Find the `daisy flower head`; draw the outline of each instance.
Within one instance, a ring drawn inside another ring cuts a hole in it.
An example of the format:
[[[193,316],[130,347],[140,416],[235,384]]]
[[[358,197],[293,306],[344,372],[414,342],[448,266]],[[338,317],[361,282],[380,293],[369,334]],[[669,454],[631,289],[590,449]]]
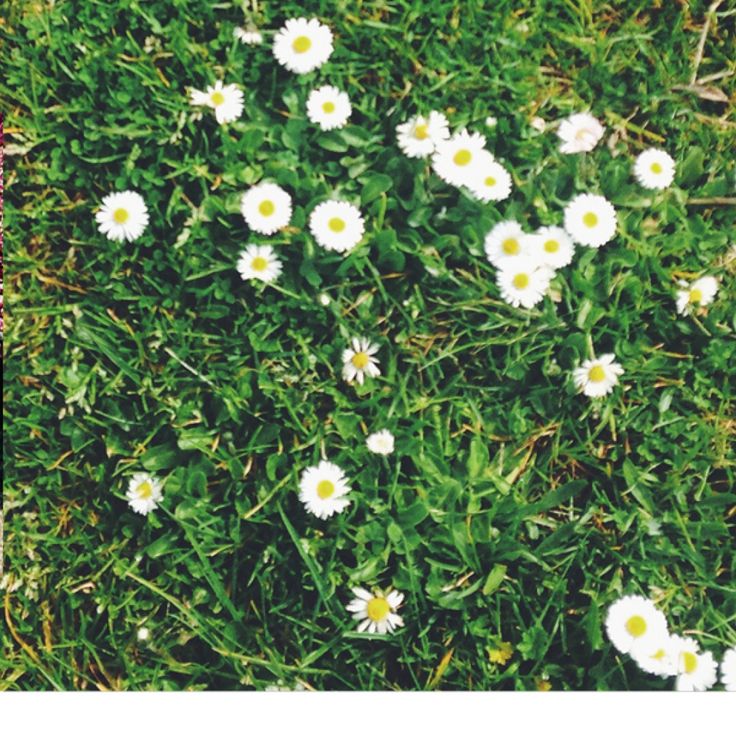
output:
[[[250,188],[241,198],[241,212],[249,228],[254,231],[266,235],[270,235],[283,228],[289,224],[292,213],[292,201],[290,195],[279,186],[271,183],[261,183]]]
[[[658,637],[643,637],[643,640],[633,643],[629,653],[641,669],[646,672],[663,678],[677,675],[677,650],[673,638],[667,633],[663,633]]]
[[[435,150],[436,146],[449,138],[449,130],[447,118],[441,112],[431,111],[427,117],[419,115],[397,126],[396,130],[399,147],[406,156],[413,158],[422,158],[431,155]]]
[[[378,347],[365,338],[354,337],[351,341],[350,347],[344,350],[342,356],[343,366],[342,373],[343,379],[350,383],[357,379],[358,384],[362,385],[366,376],[374,378],[380,375],[380,370],[378,366],[378,361],[375,355],[378,351]]]
[[[101,206],[95,217],[98,224],[99,231],[113,241],[134,241],[143,233],[149,221],[148,209],[141,195],[133,191],[127,190],[109,194],[103,198]]]
[[[717,665],[711,652],[700,652],[698,643],[693,638],[672,635],[672,642],[675,649],[677,668],[677,679],[675,685],[676,691],[704,691],[709,689],[717,682]]]
[[[342,512],[349,505],[350,500],[345,497],[351,490],[343,471],[340,467],[333,463],[323,460],[318,465],[309,467],[303,471],[300,482],[300,492],[299,497],[307,511],[321,519],[326,519],[336,513]]]
[[[490,153],[484,150],[479,157],[477,167],[468,183],[468,187],[476,198],[484,202],[505,200],[511,192],[512,182],[510,174]]]
[[[404,626],[403,618],[395,612],[404,600],[403,594],[397,591],[392,591],[384,593],[379,591],[372,593],[361,587],[353,587],[352,592],[355,597],[347,606],[347,610],[351,612],[355,620],[359,621],[358,632],[363,632],[384,634],[391,633],[397,628]]]
[[[572,154],[592,151],[596,146],[603,135],[605,129],[598,120],[588,113],[578,113],[572,115],[561,122],[557,134],[561,141],[560,146],[560,151],[565,154]]]
[[[320,23],[317,19],[293,18],[286,21],[285,25],[276,33],[273,46],[273,53],[277,61],[289,71],[299,74],[305,74],[323,65],[329,58],[333,50],[333,35],[329,27]]]
[[[144,472],[136,473],[130,478],[126,495],[129,505],[134,512],[145,515],[157,508],[163,497],[162,490],[162,482],[154,476]]]
[[[432,160],[432,166],[437,175],[449,184],[456,186],[468,185],[476,175],[476,170],[485,146],[485,137],[477,133],[469,133],[464,129],[446,140],[438,143]]]
[[[390,455],[394,450],[394,443],[395,439],[392,433],[388,430],[385,429],[369,435],[366,441],[366,445],[371,453],[383,455]]]
[[[724,653],[720,666],[721,681],[726,691],[736,692],[736,647],[732,647]]]
[[[310,121],[320,126],[321,130],[330,130],[343,127],[349,119],[352,110],[348,95],[332,86],[326,85],[312,91],[309,95],[307,102],[307,115]]]
[[[680,282],[682,289],[678,290],[676,301],[677,310],[679,314],[684,314],[698,307],[706,306],[712,302],[718,290],[718,282],[716,278],[711,276],[704,276],[689,284],[685,282]]]
[[[214,86],[208,86],[205,92],[194,89],[190,90],[190,103],[195,106],[206,106],[214,109],[216,119],[219,124],[229,123],[239,118],[243,110],[243,92],[234,84],[224,85],[218,79]]]
[[[234,28],[233,34],[236,39],[247,45],[258,45],[262,43],[263,37],[261,33],[256,29],[246,29],[238,26]]]
[[[506,220],[496,224],[487,234],[484,241],[484,248],[487,259],[495,266],[500,267],[512,260],[529,255],[528,250],[529,241],[525,237],[521,224],[514,220]]]
[[[318,244],[328,250],[344,253],[357,245],[362,238],[365,230],[364,221],[357,207],[347,202],[338,200],[329,200],[318,205],[312,212],[309,219],[309,228]]]
[[[667,636],[667,626],[665,617],[654,605],[651,601],[641,596],[633,595],[627,595],[618,600],[609,607],[605,622],[605,627],[609,638],[618,651],[625,654],[630,652],[634,646],[645,646],[650,642],[660,643],[663,638]]]
[[[497,284],[503,299],[512,306],[517,307],[532,308],[542,300],[554,273],[551,269],[543,266],[533,258],[525,257],[507,259],[499,268],[497,275]]]
[[[616,211],[613,206],[605,197],[591,194],[580,194],[568,203],[564,211],[564,228],[575,242],[585,246],[597,248],[610,241],[615,235],[617,227]]]
[[[675,161],[662,149],[649,148],[638,155],[634,165],[634,176],[641,186],[648,189],[665,189],[673,182],[675,171]]]
[[[278,278],[282,270],[282,266],[272,247],[268,245],[251,245],[241,252],[237,264],[237,269],[242,279],[247,280],[257,279],[266,282],[271,282]]]
[[[585,361],[573,371],[573,378],[576,389],[589,397],[601,397],[611,392],[618,383],[618,378],[624,371],[621,365],[615,361],[615,354],[604,354],[599,358]],[[635,596],[630,596],[621,600],[624,601],[628,598],[638,598]]]
[[[536,231],[532,251],[535,257],[544,265],[556,270],[568,265],[572,260],[574,252],[574,244],[563,228],[550,226],[540,228]]]

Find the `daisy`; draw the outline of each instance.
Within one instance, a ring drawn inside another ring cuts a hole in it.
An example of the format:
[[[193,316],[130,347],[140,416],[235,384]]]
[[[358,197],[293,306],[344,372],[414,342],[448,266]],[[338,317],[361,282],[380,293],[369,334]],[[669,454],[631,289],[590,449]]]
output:
[[[713,301],[718,289],[718,283],[717,279],[711,276],[704,276],[688,285],[687,282],[679,282],[684,288],[677,292],[676,304],[678,313],[684,314],[698,306],[704,306],[709,304]]]
[[[717,665],[711,652],[700,652],[698,643],[692,638],[673,635],[672,640],[676,652],[677,672],[677,679],[675,685],[676,691],[705,691],[712,687],[717,681]]]
[[[506,220],[496,224],[486,235],[484,243],[484,248],[487,258],[494,266],[501,267],[510,260],[514,260],[519,257],[528,255],[528,243],[521,225],[516,220]]]
[[[133,475],[130,479],[126,495],[130,506],[135,512],[144,515],[156,509],[162,498],[162,484],[160,480],[155,477],[143,472],[140,472]]]
[[[427,117],[420,115],[413,117],[408,121],[397,126],[396,130],[398,145],[406,156],[415,158],[430,156],[435,150],[437,145],[449,138],[449,131],[447,118],[441,112],[431,111]]]
[[[396,591],[392,591],[385,593],[379,591],[372,593],[360,587],[353,587],[352,592],[355,597],[347,606],[347,610],[353,613],[353,619],[360,621],[357,631],[362,632],[385,634],[392,633],[395,629],[404,626],[403,618],[396,613],[404,598],[403,594]]]
[[[635,645],[644,646],[649,642],[660,643],[667,634],[667,626],[665,617],[654,605],[651,601],[641,596],[629,595],[623,597],[609,607],[605,622],[605,626],[608,636],[615,647],[622,653],[629,653]]]
[[[234,37],[238,40],[247,45],[258,45],[262,43],[263,37],[261,33],[256,29],[247,30],[241,27],[235,27],[233,33]]]
[[[243,110],[243,93],[235,84],[223,85],[218,79],[214,86],[208,86],[205,92],[194,89],[190,90],[190,104],[197,106],[206,106],[214,109],[216,119],[219,124],[229,123],[239,118]]]
[[[135,240],[142,234],[149,221],[147,208],[141,195],[136,192],[128,190],[109,194],[103,198],[101,208],[96,214],[99,231],[113,241]]]
[[[499,269],[497,273],[497,283],[503,299],[514,307],[522,306],[528,309],[531,308],[542,300],[553,275],[553,271],[539,264],[536,260],[525,257],[520,257],[506,260]]]
[[[270,183],[262,183],[252,187],[243,194],[241,201],[241,212],[249,228],[254,231],[266,235],[270,235],[283,228],[289,224],[292,213],[292,201],[290,195],[283,189],[277,185]]]
[[[312,212],[309,219],[309,227],[318,244],[326,249],[339,252],[346,252],[358,244],[364,235],[364,221],[358,208],[347,202],[336,200],[329,200],[318,205]]]
[[[381,375],[377,359],[374,357],[379,348],[366,339],[354,337],[351,342],[352,347],[344,350],[342,356],[343,366],[342,373],[344,380],[350,383],[355,379],[362,386],[366,375],[372,378]]]
[[[596,118],[587,113],[577,113],[562,121],[556,133],[561,140],[560,149],[561,153],[570,154],[592,151],[598,143],[604,132],[604,128]]]
[[[532,253],[542,264],[556,270],[569,264],[572,260],[575,246],[563,228],[551,226],[539,228],[535,234]]]
[[[313,19],[298,18],[287,20],[285,24],[275,35],[273,47],[273,53],[278,62],[288,70],[298,74],[305,74],[323,65],[329,58],[333,50],[333,36],[330,28]]]
[[[495,201],[501,201],[509,196],[512,186],[511,177],[506,169],[494,159],[492,155],[486,151],[482,151],[479,160],[478,166],[468,184],[469,188],[475,197],[484,202]]]
[[[376,454],[387,455],[391,454],[394,450],[394,436],[390,431],[385,429],[367,436],[366,445],[371,452]]]
[[[673,676],[677,674],[677,648],[671,636],[667,632],[658,637],[644,637],[642,642],[634,643],[629,653],[641,669],[645,672],[663,677]]]
[[[736,647],[732,647],[725,652],[720,666],[721,676],[721,681],[726,691],[736,691]]]
[[[342,512],[349,505],[350,500],[343,497],[351,490],[341,468],[333,463],[323,460],[316,466],[311,466],[303,471],[300,482],[300,500],[309,512],[321,519],[326,519],[336,513]]]
[[[611,392],[613,388],[618,382],[618,378],[624,371],[621,365],[614,361],[615,354],[605,354],[596,359],[584,361],[581,366],[574,369],[573,378],[576,388],[587,396],[592,397],[601,397]]]
[[[612,204],[602,196],[590,194],[579,194],[566,207],[564,211],[564,228],[575,242],[586,246],[598,248],[609,241],[615,236],[617,225],[616,212]]]
[[[257,279],[267,282],[274,281],[280,274],[282,270],[282,265],[276,256],[272,247],[268,245],[249,245],[246,249],[242,251],[237,263],[237,269],[243,280]]]
[[[675,171],[675,162],[666,152],[660,149],[651,148],[644,151],[636,158],[634,166],[634,175],[640,185],[648,189],[665,189],[673,182]]]
[[[474,179],[478,163],[481,161],[481,154],[484,150],[485,142],[485,137],[477,133],[470,134],[463,130],[446,140],[438,143],[432,160],[433,169],[445,182],[457,186],[465,185]]]
[[[330,130],[343,127],[347,122],[351,114],[351,106],[348,95],[334,87],[326,85],[311,91],[307,101],[307,116],[311,122],[319,125],[322,130]]]

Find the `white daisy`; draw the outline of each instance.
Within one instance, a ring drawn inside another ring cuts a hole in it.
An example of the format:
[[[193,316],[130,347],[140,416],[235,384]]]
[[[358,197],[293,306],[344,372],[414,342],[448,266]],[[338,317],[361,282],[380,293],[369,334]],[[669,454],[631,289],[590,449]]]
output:
[[[384,429],[368,436],[366,443],[367,447],[372,453],[384,455],[390,455],[394,450],[394,443],[395,439],[392,433],[388,430]]]
[[[344,497],[351,490],[341,468],[333,463],[323,460],[316,466],[311,466],[303,471],[300,482],[300,500],[309,512],[321,519],[326,519],[336,513],[342,512],[349,505],[350,500]]]
[[[724,653],[720,666],[721,681],[726,691],[736,691],[736,647],[732,647]]]
[[[534,259],[525,257],[504,260],[497,273],[497,283],[503,299],[508,303],[515,307],[531,308],[542,300],[552,278],[554,274],[552,270],[541,265]]]
[[[676,691],[704,691],[709,689],[717,682],[717,665],[711,652],[700,652],[698,643],[692,638],[673,635],[671,639],[675,648],[677,665],[677,679],[675,685]]]
[[[634,165],[634,175],[640,185],[648,189],[665,189],[673,182],[675,171],[675,162],[666,152],[660,149],[649,148],[638,155]]]
[[[696,308],[710,304],[713,300],[718,290],[718,282],[716,278],[711,276],[706,276],[698,279],[690,284],[686,282],[679,282],[683,289],[677,291],[676,305],[678,313],[684,314]]]
[[[351,105],[347,94],[332,86],[326,85],[311,91],[307,101],[307,116],[311,122],[319,125],[322,130],[330,130],[343,127],[347,122],[351,114]]]
[[[500,201],[507,198],[511,192],[512,184],[511,176],[505,168],[499,163],[494,158],[490,153],[484,150],[479,157],[478,166],[474,169],[472,177],[468,182],[468,186],[474,196],[484,202],[495,201]]]
[[[362,385],[366,376],[373,378],[380,375],[377,358],[374,357],[379,348],[366,339],[354,337],[351,341],[351,348],[344,350],[342,356],[343,365],[342,374],[345,381],[350,382],[355,380]]]
[[[239,118],[243,110],[243,93],[235,84],[223,85],[218,79],[214,86],[208,86],[205,92],[194,89],[190,89],[190,104],[197,106],[206,106],[214,109],[216,119],[219,124],[229,123]]]
[[[163,497],[162,490],[162,482],[155,477],[144,472],[140,472],[135,474],[130,478],[126,495],[130,506],[136,513],[146,515],[157,508]]]
[[[641,669],[645,672],[663,677],[673,676],[677,674],[677,648],[672,638],[667,632],[658,637],[644,637],[642,641],[635,642],[629,652],[632,657]]]
[[[628,595],[623,597],[609,607],[605,622],[605,627],[609,638],[613,644],[620,652],[625,654],[630,652],[634,646],[646,646],[648,642],[660,643],[667,635],[667,624],[664,615],[656,608],[652,602],[642,596]]]
[[[587,396],[592,397],[601,397],[612,391],[613,387],[618,384],[618,378],[624,371],[621,365],[615,361],[615,354],[604,354],[599,358],[585,361],[573,371],[573,378],[576,388]],[[630,596],[623,599],[632,598],[637,596]]]
[[[615,236],[617,225],[616,212],[613,206],[605,197],[591,194],[580,194],[568,203],[564,211],[564,225],[565,229],[574,241],[582,245],[597,248],[608,242]]]
[[[347,202],[336,200],[329,200],[318,205],[312,212],[309,219],[309,228],[319,245],[329,250],[340,252],[346,252],[358,244],[362,238],[365,230],[364,221],[358,208]]]
[[[273,281],[281,274],[282,266],[271,246],[267,245],[249,245],[240,255],[237,264],[237,269],[243,280],[257,279],[267,282]]]
[[[395,629],[404,626],[403,618],[396,613],[405,596],[397,591],[392,591],[384,593],[379,591],[372,593],[360,587],[353,587],[352,592],[355,597],[347,606],[347,610],[353,613],[353,619],[360,621],[357,631],[362,632],[385,634],[392,633]]]
[[[298,18],[287,20],[285,24],[275,35],[273,47],[273,53],[278,62],[290,71],[299,74],[305,74],[323,65],[329,58],[333,50],[333,35],[329,27],[325,26],[315,19]]]
[[[419,115],[402,124],[398,125],[396,129],[398,144],[405,155],[409,157],[427,157],[433,153],[437,145],[450,137],[447,118],[441,112],[431,111],[427,117]]]
[[[270,183],[262,183],[252,187],[243,194],[241,201],[241,212],[249,228],[254,231],[266,235],[270,235],[283,228],[289,224],[292,213],[292,201],[290,195],[283,189],[277,185]]]
[[[467,185],[475,178],[477,166],[480,162],[485,143],[485,137],[477,133],[472,133],[462,130],[450,138],[437,144],[432,160],[432,166],[437,175],[448,183],[457,186]]]
[[[235,27],[233,33],[234,37],[238,40],[247,45],[258,45],[262,43],[263,37],[261,33],[256,29],[245,29],[241,27]]]
[[[484,241],[484,248],[487,258],[493,265],[500,267],[510,260],[514,260],[520,257],[530,255],[528,249],[529,241],[525,238],[525,234],[520,224],[514,220],[506,220],[496,224],[487,234]]]
[[[561,153],[570,154],[592,151],[603,135],[605,129],[596,118],[587,113],[577,113],[562,121],[556,133],[561,140],[560,149]]]
[[[534,235],[532,254],[544,265],[556,270],[570,264],[574,253],[574,245],[565,230],[559,227],[548,226],[538,229]]]
[[[136,192],[128,190],[109,194],[103,198],[101,208],[95,215],[99,231],[114,241],[135,240],[143,233],[149,221],[148,211],[143,198]]]

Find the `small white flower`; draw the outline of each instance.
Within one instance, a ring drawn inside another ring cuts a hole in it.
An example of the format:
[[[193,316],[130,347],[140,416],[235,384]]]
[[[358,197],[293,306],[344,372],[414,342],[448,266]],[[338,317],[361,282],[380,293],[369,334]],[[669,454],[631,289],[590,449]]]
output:
[[[490,115],[486,117],[484,122],[487,127],[492,128],[496,127],[498,123],[498,119],[494,116]]]
[[[678,668],[677,660],[678,654],[676,644],[667,632],[658,637],[643,637],[643,641],[635,641],[629,652],[632,657],[641,669],[646,672],[663,678],[676,675]]]
[[[364,221],[358,208],[347,202],[336,200],[329,200],[318,205],[312,212],[309,219],[309,228],[318,244],[326,249],[343,253],[355,247],[363,237],[364,231]]]
[[[569,264],[572,260],[574,252],[574,245],[565,230],[559,227],[549,226],[540,228],[534,235],[532,254],[544,265],[556,270]]]
[[[283,189],[277,185],[270,183],[262,183],[252,187],[243,194],[241,201],[241,212],[249,228],[254,231],[266,235],[270,235],[283,228],[289,224],[292,213],[292,201],[290,195]]]
[[[329,295],[325,293],[321,293],[318,297],[318,300],[320,304],[324,307],[326,307],[331,303],[331,299]]]
[[[380,375],[377,358],[374,357],[379,348],[366,339],[354,337],[351,341],[351,347],[343,351],[342,357],[343,365],[342,373],[344,380],[350,383],[355,380],[362,385],[366,376],[374,378]]]
[[[553,270],[540,265],[536,260],[531,258],[520,257],[506,260],[499,268],[497,275],[497,283],[503,299],[508,303],[515,307],[531,308],[542,300],[553,275]]]
[[[736,691],[736,647],[732,647],[724,653],[720,667],[721,681],[726,691]]]
[[[484,202],[505,200],[509,195],[512,187],[511,176],[505,168],[499,163],[494,158],[490,153],[484,150],[479,157],[478,166],[474,169],[472,177],[468,182],[468,186],[474,196]]]
[[[673,635],[672,640],[676,652],[677,670],[677,679],[675,685],[676,691],[704,691],[709,689],[717,682],[717,665],[711,653],[707,652],[701,653],[697,642],[692,638]]]
[[[541,133],[545,131],[547,126],[546,121],[542,118],[538,116],[534,116],[530,122],[530,126],[535,130]]]
[[[718,290],[718,282],[716,278],[711,276],[704,276],[688,285],[686,282],[679,282],[683,288],[677,291],[676,305],[678,313],[684,314],[698,307],[706,306],[712,302]]]
[[[485,137],[477,133],[470,134],[465,129],[446,140],[437,144],[432,160],[432,166],[436,174],[446,182],[455,186],[468,185],[474,178],[485,144]]]
[[[150,631],[147,627],[143,626],[138,629],[136,634],[138,641],[142,642],[147,641],[150,637]]]
[[[640,185],[648,189],[665,189],[673,182],[675,171],[675,162],[666,152],[660,149],[651,148],[642,152],[636,159],[634,166],[634,175]]]
[[[398,144],[405,155],[409,157],[427,157],[433,153],[438,145],[449,138],[448,121],[444,114],[433,110],[427,117],[420,115],[414,117],[404,123],[398,125],[396,129]]]
[[[219,79],[214,86],[208,86],[205,92],[194,89],[190,89],[190,103],[195,106],[206,106],[214,109],[216,119],[219,124],[229,123],[240,117],[244,108],[242,91],[234,84],[223,85]]]
[[[395,439],[392,433],[388,430],[384,429],[368,436],[366,443],[367,447],[372,453],[384,455],[390,455],[394,450],[394,445]]]
[[[99,231],[114,241],[135,240],[143,233],[149,221],[148,211],[143,198],[136,192],[127,190],[122,192],[111,193],[103,198],[101,208],[96,214],[96,219]]]
[[[238,40],[247,45],[258,45],[262,43],[263,37],[261,33],[256,29],[245,29],[241,27],[235,27],[233,33],[234,37]]]
[[[621,365],[615,361],[615,354],[604,354],[599,358],[585,361],[573,371],[573,378],[576,388],[587,396],[592,397],[600,397],[609,393],[618,382],[618,378],[624,371]],[[623,602],[633,598],[643,601],[647,600],[636,596],[629,596],[622,599]]]
[[[587,113],[577,113],[562,121],[556,133],[561,140],[560,151],[565,154],[571,154],[592,151],[603,135],[605,129],[596,118]]]
[[[310,121],[320,126],[321,130],[330,130],[343,127],[349,119],[352,110],[348,95],[332,86],[326,85],[312,91],[309,95],[307,102],[307,115]]]
[[[625,654],[630,652],[635,645],[639,647],[646,646],[650,641],[659,644],[667,635],[667,626],[665,617],[654,605],[651,601],[641,596],[633,595],[628,595],[623,597],[609,607],[605,622],[605,627],[609,638],[618,651]]]
[[[611,240],[615,235],[617,227],[616,211],[611,203],[602,196],[590,194],[580,194],[568,203],[564,211],[564,228],[575,242],[585,246],[598,248]]]
[[[360,621],[357,631],[362,632],[385,634],[392,633],[395,629],[404,626],[403,618],[395,612],[404,600],[404,595],[396,591],[372,593],[360,587],[353,587],[352,592],[355,597],[347,606],[347,610],[351,612],[355,620]]]
[[[136,513],[146,515],[157,508],[163,497],[161,481],[155,477],[144,472],[140,472],[133,475],[130,479],[126,495],[130,506]]]
[[[520,224],[514,220],[506,220],[496,224],[487,234],[484,241],[484,248],[487,259],[495,266],[500,267],[511,260],[530,255],[529,250],[529,242]]]
[[[309,467],[303,471],[300,482],[300,500],[309,512],[321,519],[326,519],[336,513],[342,512],[350,504],[350,500],[344,497],[351,490],[341,468],[333,463],[323,460],[316,466]]]
[[[317,19],[293,18],[286,21],[285,25],[276,33],[273,46],[273,53],[278,62],[290,71],[299,74],[305,74],[323,65],[329,58],[333,50],[333,35],[329,27],[322,24]]]
[[[240,255],[237,264],[237,269],[243,280],[257,279],[266,282],[271,282],[278,278],[282,270],[282,266],[272,247],[268,245],[249,245]]]

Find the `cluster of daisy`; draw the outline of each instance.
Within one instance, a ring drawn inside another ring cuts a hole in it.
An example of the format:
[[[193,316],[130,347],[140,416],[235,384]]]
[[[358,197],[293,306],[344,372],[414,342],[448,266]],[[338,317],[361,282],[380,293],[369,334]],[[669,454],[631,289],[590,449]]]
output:
[[[609,608],[605,623],[607,634],[615,648],[623,654],[629,654],[643,671],[663,678],[676,677],[675,689],[679,691],[703,691],[712,688],[718,679],[716,662],[711,652],[701,652],[698,643],[692,638],[669,633],[666,618],[651,601],[641,596],[629,595],[618,600]],[[720,666],[722,683],[727,691],[736,691],[736,647],[731,647],[724,655]]]

